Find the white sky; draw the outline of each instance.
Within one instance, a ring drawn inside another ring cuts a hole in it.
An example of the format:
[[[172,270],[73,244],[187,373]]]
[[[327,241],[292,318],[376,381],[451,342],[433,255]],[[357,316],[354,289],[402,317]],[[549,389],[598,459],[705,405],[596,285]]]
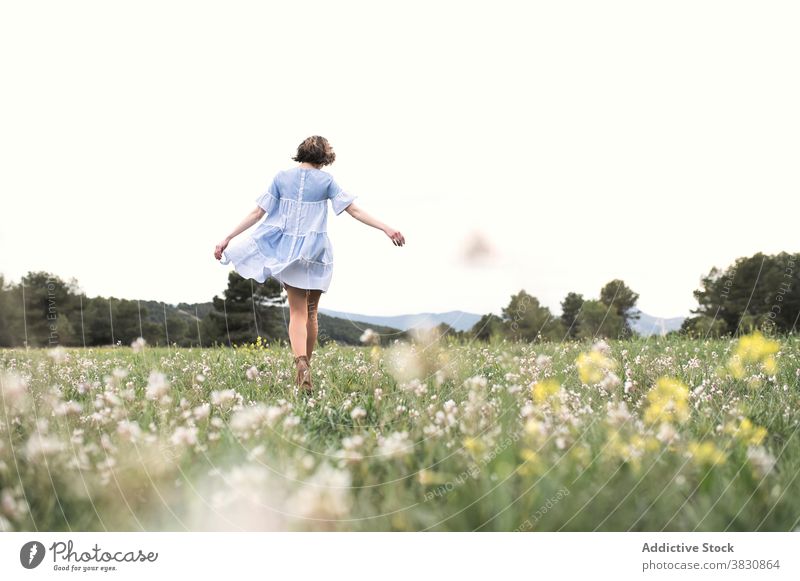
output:
[[[276,171],[294,165],[290,158],[301,139],[317,133],[331,140],[339,159],[329,170],[366,210],[405,233],[404,249],[346,215],[328,217],[336,258],[333,281],[322,307],[353,312],[387,314],[461,309],[480,313],[499,310],[522,287],[554,309],[569,290],[595,297],[604,282],[620,277],[641,294],[640,308],[660,317],[687,314],[701,274],[755,252],[798,251],[800,128],[800,8],[793,2],[431,2],[189,2],[5,2],[0,9],[0,196],[0,272],[15,280],[31,269],[77,278],[87,294],[178,301],[206,301],[224,289],[228,269],[212,259],[212,248],[251,208]],[[489,266],[467,266],[458,261],[461,250],[477,229],[496,250]]]

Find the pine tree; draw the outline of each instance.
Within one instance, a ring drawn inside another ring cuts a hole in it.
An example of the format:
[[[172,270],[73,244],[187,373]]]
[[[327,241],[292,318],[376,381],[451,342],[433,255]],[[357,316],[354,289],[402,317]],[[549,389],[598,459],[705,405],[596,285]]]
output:
[[[576,338],[579,333],[579,326],[578,317],[584,303],[584,298],[582,294],[569,292],[561,303],[562,312],[561,316],[561,320],[564,326],[567,330],[566,333],[569,338]]]
[[[267,340],[275,340],[285,336],[285,325],[281,305],[285,302],[280,283],[272,278],[263,283],[244,278],[234,271],[230,271],[228,285],[222,297],[216,296],[212,300],[214,309],[208,316],[209,323],[204,326],[210,340],[223,344],[234,345],[255,341],[259,336]]]

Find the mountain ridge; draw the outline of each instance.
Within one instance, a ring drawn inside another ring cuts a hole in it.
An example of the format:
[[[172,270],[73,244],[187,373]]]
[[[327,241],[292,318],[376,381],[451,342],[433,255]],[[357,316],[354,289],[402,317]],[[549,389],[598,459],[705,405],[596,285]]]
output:
[[[365,324],[378,324],[395,328],[405,331],[432,327],[444,323],[459,331],[468,331],[479,321],[482,315],[458,310],[448,311],[441,313],[425,312],[421,313],[398,315],[368,315],[320,308],[320,313],[339,318]],[[670,317],[666,318],[654,316],[641,312],[639,320],[633,322],[633,329],[642,336],[661,335],[679,329],[685,317]]]

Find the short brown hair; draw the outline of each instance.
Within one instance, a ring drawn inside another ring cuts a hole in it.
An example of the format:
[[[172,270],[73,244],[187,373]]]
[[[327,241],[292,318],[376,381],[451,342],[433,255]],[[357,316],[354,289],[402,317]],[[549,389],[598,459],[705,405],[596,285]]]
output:
[[[305,162],[317,165],[331,165],[335,160],[335,153],[328,140],[321,136],[310,136],[298,146],[296,155],[292,159],[298,162]]]

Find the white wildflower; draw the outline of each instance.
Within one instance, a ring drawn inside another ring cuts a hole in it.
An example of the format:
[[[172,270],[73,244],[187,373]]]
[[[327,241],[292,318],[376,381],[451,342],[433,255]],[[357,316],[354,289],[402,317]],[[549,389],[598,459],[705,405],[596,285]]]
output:
[[[117,430],[118,435],[124,440],[130,442],[138,441],[141,436],[142,431],[139,425],[136,421],[123,420],[118,423]]]
[[[4,402],[4,405],[12,409],[22,410],[28,402],[27,395],[27,385],[25,381],[17,375],[9,373],[0,373],[0,394],[2,397],[0,401]]]
[[[482,376],[474,376],[464,381],[464,386],[470,390],[483,390],[487,387],[488,382],[486,378]]]
[[[774,468],[776,461],[775,457],[763,446],[750,446],[747,450],[747,458],[756,473],[763,478],[767,476]]]
[[[401,457],[413,451],[413,446],[408,438],[409,434],[405,432],[395,432],[386,437],[380,437],[378,441],[377,455],[391,458]]]
[[[363,344],[372,345],[376,345],[380,343],[380,335],[373,330],[369,328],[362,333],[360,340]]]
[[[618,376],[612,371],[608,371],[599,384],[600,387],[605,390],[609,390],[614,388],[618,386],[621,382]]]
[[[193,426],[178,426],[175,430],[170,439],[173,445],[185,445],[192,446],[197,444],[197,437],[198,429]]]
[[[232,416],[230,422],[231,431],[238,436],[242,438],[248,438],[258,435],[263,427],[268,426],[273,426],[280,417],[285,413],[285,408],[278,406],[268,406],[262,403],[242,408],[236,411]]]
[[[622,401],[615,403],[609,402],[607,405],[607,415],[609,422],[615,425],[621,425],[631,419],[631,415],[628,409],[626,402]]]
[[[232,389],[218,391],[216,390],[211,392],[211,402],[212,404],[221,408],[228,408],[237,400],[237,393]]]
[[[60,441],[46,435],[34,434],[28,441],[25,448],[26,455],[29,461],[33,461],[40,460],[53,455],[61,451],[63,447]]]
[[[350,494],[351,479],[349,471],[335,468],[326,463],[320,465],[309,480],[304,483],[300,488],[289,500],[288,504],[289,512],[300,519],[329,520],[342,519],[348,515],[352,502]]]
[[[48,350],[47,355],[52,359],[54,363],[58,364],[66,362],[68,359],[68,355],[65,349],[59,346]]]
[[[74,401],[69,401],[67,402],[60,402],[53,410],[55,415],[60,417],[69,416],[78,416],[82,413],[83,409],[81,405]]]
[[[671,443],[679,437],[676,430],[672,424],[668,422],[663,422],[660,426],[656,438],[663,443]]]
[[[192,414],[195,420],[201,420],[205,419],[209,417],[211,412],[211,408],[210,404],[206,402],[196,407],[192,410]]]
[[[611,349],[607,342],[603,339],[599,339],[593,344],[592,349],[601,353],[608,356],[611,354]]]
[[[157,371],[152,371],[149,376],[148,383],[146,390],[146,398],[152,400],[159,400],[169,392],[169,383],[165,375]]]
[[[131,343],[131,347],[134,353],[138,353],[142,352],[146,345],[145,338],[139,337]]]

